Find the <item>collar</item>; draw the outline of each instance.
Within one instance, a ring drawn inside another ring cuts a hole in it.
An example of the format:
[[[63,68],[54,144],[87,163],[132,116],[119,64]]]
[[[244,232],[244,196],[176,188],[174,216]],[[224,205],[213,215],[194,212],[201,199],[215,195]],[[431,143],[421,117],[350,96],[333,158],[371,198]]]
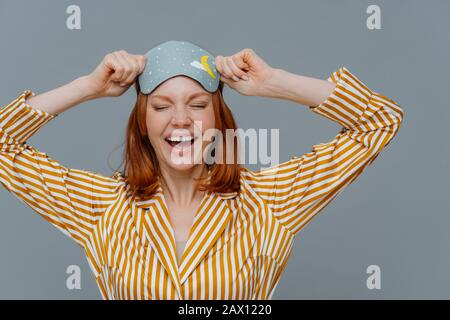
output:
[[[162,184],[158,184],[157,190],[153,196],[149,198],[145,198],[135,197],[132,201],[140,208],[146,209],[149,208],[156,198],[161,198],[163,195],[163,191],[161,185]],[[211,192],[207,191],[207,196],[216,195],[223,200],[232,199],[233,199],[238,196],[238,192]],[[125,180],[120,172],[115,172],[114,174],[114,178],[121,180]],[[208,170],[207,182],[209,182],[211,178],[210,170],[209,172]]]

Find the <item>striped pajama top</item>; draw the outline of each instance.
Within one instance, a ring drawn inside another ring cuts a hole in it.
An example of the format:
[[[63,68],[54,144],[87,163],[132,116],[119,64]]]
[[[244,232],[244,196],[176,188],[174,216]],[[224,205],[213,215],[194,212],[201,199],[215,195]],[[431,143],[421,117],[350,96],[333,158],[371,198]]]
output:
[[[315,144],[310,152],[277,165],[254,172],[242,167],[240,180],[241,186],[239,193],[206,193],[196,213],[179,266],[177,260],[174,234],[161,187],[150,200],[131,196],[123,173],[116,172],[110,177],[94,172],[68,168],[25,142],[48,122],[58,116],[31,107],[26,100],[34,92],[26,90],[10,103],[0,109],[0,182],[9,191],[41,216],[79,244],[83,249],[100,290],[103,299],[271,299],[290,256],[295,236],[307,223],[330,203],[345,187],[355,180],[397,133],[403,117],[403,111],[399,105],[385,96],[371,90],[345,67],[339,67],[327,80],[336,83],[336,87],[327,99],[317,106],[308,106],[311,111],[338,123],[342,128],[330,142]]]

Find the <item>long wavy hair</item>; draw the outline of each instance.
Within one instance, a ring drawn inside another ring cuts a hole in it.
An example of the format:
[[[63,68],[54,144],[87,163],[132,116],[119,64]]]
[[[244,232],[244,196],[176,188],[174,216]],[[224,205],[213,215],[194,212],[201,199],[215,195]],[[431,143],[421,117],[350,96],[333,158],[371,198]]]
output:
[[[137,79],[134,86],[137,94],[135,105],[128,120],[124,153],[125,166],[121,173],[129,185],[133,196],[145,199],[152,196],[157,190],[161,173],[157,157],[153,147],[148,136],[146,122],[146,115],[148,95],[140,93],[140,87]],[[231,111],[223,99],[223,82],[220,82],[219,87],[212,95],[212,99],[215,121],[215,128],[221,131],[223,140],[221,145],[224,147],[219,151],[223,161],[216,161],[207,165],[210,176],[204,175],[199,178],[193,178],[198,181],[197,190],[224,193],[240,191],[240,175],[241,167],[238,161],[238,139],[236,135],[233,135],[233,142],[227,140],[226,130],[231,129],[236,130],[237,126]],[[225,161],[229,147],[227,143],[233,143],[233,148],[234,162],[229,164]],[[216,156],[213,151],[211,156]]]

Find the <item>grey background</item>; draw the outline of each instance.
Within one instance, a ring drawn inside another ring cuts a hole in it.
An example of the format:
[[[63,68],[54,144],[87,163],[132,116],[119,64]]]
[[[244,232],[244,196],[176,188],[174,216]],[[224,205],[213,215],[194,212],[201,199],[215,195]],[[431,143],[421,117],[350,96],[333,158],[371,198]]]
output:
[[[401,105],[405,112],[404,122],[396,138],[370,167],[331,204],[298,234],[291,259],[272,299],[381,299],[450,298],[450,217],[449,192],[450,176],[449,109],[448,100],[450,1],[237,1],[33,1],[1,0],[0,5],[0,104],[5,105],[27,88],[40,94],[90,72],[108,52],[124,49],[132,53],[144,53],[157,43],[172,39],[194,41],[216,55],[230,55],[246,47],[252,48],[270,65],[299,74],[325,79],[340,66],[345,66],[373,90],[384,94]],[[0,187],[0,299],[102,299],[82,251],[77,245],[4,189]],[[89,170],[109,175],[120,165],[126,122],[134,101],[134,89],[120,97],[91,101],[69,110],[44,127],[28,142],[65,166]],[[304,106],[281,100],[242,96],[226,87],[225,96],[241,128],[280,128],[280,163],[293,156],[309,152],[313,144],[330,141],[340,129],[338,125],[311,112]],[[366,29],[366,7],[371,4],[380,5],[382,12],[382,30]],[[66,268],[73,263],[82,268],[82,290],[66,289]],[[65,9],[73,3],[81,7],[82,30],[67,30]],[[381,290],[369,290],[366,286],[366,267],[373,264],[381,266]]]

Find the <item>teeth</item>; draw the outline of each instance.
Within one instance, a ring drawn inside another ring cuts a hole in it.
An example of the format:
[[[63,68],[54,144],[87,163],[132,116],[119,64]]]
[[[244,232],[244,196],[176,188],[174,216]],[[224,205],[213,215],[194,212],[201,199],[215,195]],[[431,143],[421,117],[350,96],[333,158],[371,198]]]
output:
[[[179,137],[170,137],[166,139],[173,142],[179,142],[190,141],[194,138],[190,136],[186,136],[182,137],[181,136]]]

